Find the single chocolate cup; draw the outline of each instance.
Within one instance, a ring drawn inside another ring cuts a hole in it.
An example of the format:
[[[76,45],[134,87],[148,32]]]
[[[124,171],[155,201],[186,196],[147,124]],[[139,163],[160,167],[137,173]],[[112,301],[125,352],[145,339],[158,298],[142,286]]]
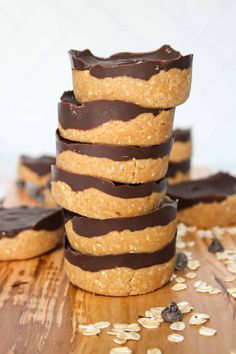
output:
[[[176,232],[176,225],[177,203],[167,198],[166,198],[159,208],[146,214],[134,217],[126,217],[101,220],[84,217],[65,211],[66,221],[65,227],[68,239],[73,249],[84,253],[96,256],[114,254],[148,252],[154,252],[163,247],[172,240]]]
[[[142,107],[132,103],[118,100],[106,100],[102,99],[84,103],[82,104],[76,101],[73,91],[67,91],[62,95],[60,103],[58,103],[58,125],[61,136],[68,140],[88,143],[105,144],[125,145],[146,146],[161,144],[171,137],[175,108],[165,109]]]
[[[64,231],[64,221],[61,209],[49,209],[30,207],[15,207],[6,209],[0,207],[0,261],[19,260],[31,258],[40,255],[49,251],[61,244]]]
[[[210,228],[216,226],[224,227],[236,225],[236,178],[226,173],[221,172],[206,178],[200,179],[176,184],[168,187],[168,195],[174,199],[178,199],[178,221],[186,224],[187,225],[194,225],[200,228]]]
[[[152,291],[163,286],[168,282],[175,267],[175,237],[171,242],[167,244],[161,249],[155,252],[145,253],[128,253],[115,255],[95,256],[81,253],[72,249],[67,239],[65,241],[65,256],[64,265],[67,276],[73,284],[85,290],[99,294],[113,296],[122,296],[144,294]]]
[[[52,169],[52,193],[53,197],[59,205],[66,209],[84,216],[99,219],[114,218],[118,217],[142,215],[158,207],[163,200],[165,196],[167,185],[167,179],[163,179],[157,182],[150,182],[142,184],[133,185],[116,183],[108,180],[86,175],[75,174],[53,166]]]
[[[51,175],[51,165],[56,163],[55,162],[55,157],[49,156],[40,156],[35,158],[24,155],[23,154],[20,158],[19,162],[18,173],[19,180],[26,183],[30,183],[36,186],[40,187],[44,186],[49,182]]]
[[[57,131],[56,136],[57,155],[56,160],[57,167],[61,168],[69,172],[82,174],[106,179],[121,183],[136,184],[159,180],[166,176],[168,167],[169,155],[172,144],[172,138],[159,145],[139,147],[133,146],[108,145],[98,144],[91,144],[72,142],[61,137]]]
[[[155,51],[147,53],[118,53],[107,58],[100,58],[95,56],[88,50],[80,51],[74,50],[70,50],[69,54],[71,58],[73,86],[76,99],[81,102],[87,102],[101,99],[112,100],[119,100],[127,102],[131,102],[144,107],[163,108],[174,107],[182,103],[188,98],[191,86],[192,66],[192,55],[182,56],[180,52],[176,51],[167,44]]]

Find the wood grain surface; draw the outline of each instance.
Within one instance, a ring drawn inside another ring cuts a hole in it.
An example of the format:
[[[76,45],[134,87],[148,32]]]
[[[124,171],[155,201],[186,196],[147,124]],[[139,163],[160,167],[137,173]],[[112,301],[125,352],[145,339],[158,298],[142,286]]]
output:
[[[76,288],[69,284],[63,271],[63,252],[60,248],[41,257],[26,261],[6,262],[0,262],[0,354],[33,354],[37,353],[54,354],[105,354],[110,352],[111,348],[119,346],[112,342],[113,337],[106,334],[105,329],[98,336],[86,337],[79,333],[79,324],[100,321],[106,321],[124,323],[137,322],[138,316],[151,307],[164,306],[171,301],[188,301],[193,305],[196,312],[208,313],[211,317],[207,326],[217,329],[218,333],[213,337],[202,337],[198,332],[199,327],[189,326],[188,321],[190,314],[184,315],[185,329],[182,333],[185,339],[182,343],[172,343],[167,340],[167,336],[172,333],[167,323],[162,323],[158,329],[141,329],[141,340],[137,342],[129,341],[127,345],[134,350],[134,354],[144,354],[149,348],[157,347],[161,349],[163,354],[178,354],[189,353],[194,354],[215,353],[220,354],[229,353],[236,345],[235,300],[222,293],[214,295],[196,293],[193,284],[195,280],[203,280],[212,285],[219,287],[214,278],[216,276],[221,279],[230,274],[224,264],[216,259],[215,255],[208,252],[207,247],[207,241],[194,234],[185,237],[184,241],[195,240],[196,245],[186,250],[191,250],[196,258],[201,261],[202,265],[197,272],[197,277],[193,280],[187,280],[188,289],[176,293],[171,288],[175,282],[170,283],[160,290],[143,296],[116,298],[94,295]],[[24,195],[24,193],[17,192],[16,188],[12,188],[10,193],[3,203],[7,206],[22,204],[35,204]],[[225,235],[223,241],[225,247],[236,247],[235,236]],[[224,284],[228,287],[236,286],[236,282]],[[178,272],[178,276],[182,276],[186,271]]]

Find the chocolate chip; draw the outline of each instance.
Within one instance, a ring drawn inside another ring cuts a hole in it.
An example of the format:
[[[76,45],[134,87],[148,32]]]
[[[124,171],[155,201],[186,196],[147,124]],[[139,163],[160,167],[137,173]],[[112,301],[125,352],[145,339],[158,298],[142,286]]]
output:
[[[224,247],[223,246],[219,240],[219,239],[215,237],[212,241],[208,248],[208,251],[212,253],[222,252],[224,251]]]
[[[178,252],[176,255],[176,262],[175,269],[178,270],[182,270],[186,268],[188,263],[188,259],[186,255],[182,252]]]
[[[175,302],[171,302],[161,313],[162,317],[164,320],[165,321],[171,323],[175,322],[180,321],[182,320],[182,316],[181,312],[178,307],[176,303]]]

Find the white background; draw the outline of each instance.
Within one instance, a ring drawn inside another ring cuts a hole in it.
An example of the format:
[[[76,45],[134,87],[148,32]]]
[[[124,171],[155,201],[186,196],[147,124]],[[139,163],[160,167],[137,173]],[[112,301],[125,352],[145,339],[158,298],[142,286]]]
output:
[[[180,127],[192,126],[194,134],[194,165],[207,165],[215,169],[230,169],[233,173],[236,169],[235,156],[236,136],[236,1],[232,0],[121,0],[117,1],[107,0],[40,0],[0,0],[0,38],[1,42],[0,67],[0,183],[14,177],[17,157],[20,153],[38,154],[43,153],[55,153],[54,133],[57,122],[57,103],[62,92],[71,88],[71,72],[69,58],[67,52],[70,48],[79,49],[89,48],[97,55],[108,55],[117,51],[134,51],[153,50],[166,43],[170,44],[175,48],[185,54],[194,53],[193,85],[190,99],[176,110],[175,125]]]

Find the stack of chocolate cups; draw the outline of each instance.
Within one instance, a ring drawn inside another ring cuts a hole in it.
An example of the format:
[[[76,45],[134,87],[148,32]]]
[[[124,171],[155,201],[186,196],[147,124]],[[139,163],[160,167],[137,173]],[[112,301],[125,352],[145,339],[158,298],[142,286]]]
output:
[[[183,56],[168,46],[163,46],[159,50],[149,53],[120,53],[107,58],[97,58],[89,51],[70,51],[74,92],[64,92],[59,105],[59,128],[56,134],[57,146],[56,166],[52,166],[52,192],[55,199],[65,210],[66,219],[65,258],[65,270],[68,277],[73,284],[88,291],[104,295],[121,296],[142,294],[155,290],[169,281],[175,265],[175,244],[177,203],[166,197],[168,162],[173,140],[172,131],[175,106],[185,101],[189,95],[191,80],[192,55]]]

